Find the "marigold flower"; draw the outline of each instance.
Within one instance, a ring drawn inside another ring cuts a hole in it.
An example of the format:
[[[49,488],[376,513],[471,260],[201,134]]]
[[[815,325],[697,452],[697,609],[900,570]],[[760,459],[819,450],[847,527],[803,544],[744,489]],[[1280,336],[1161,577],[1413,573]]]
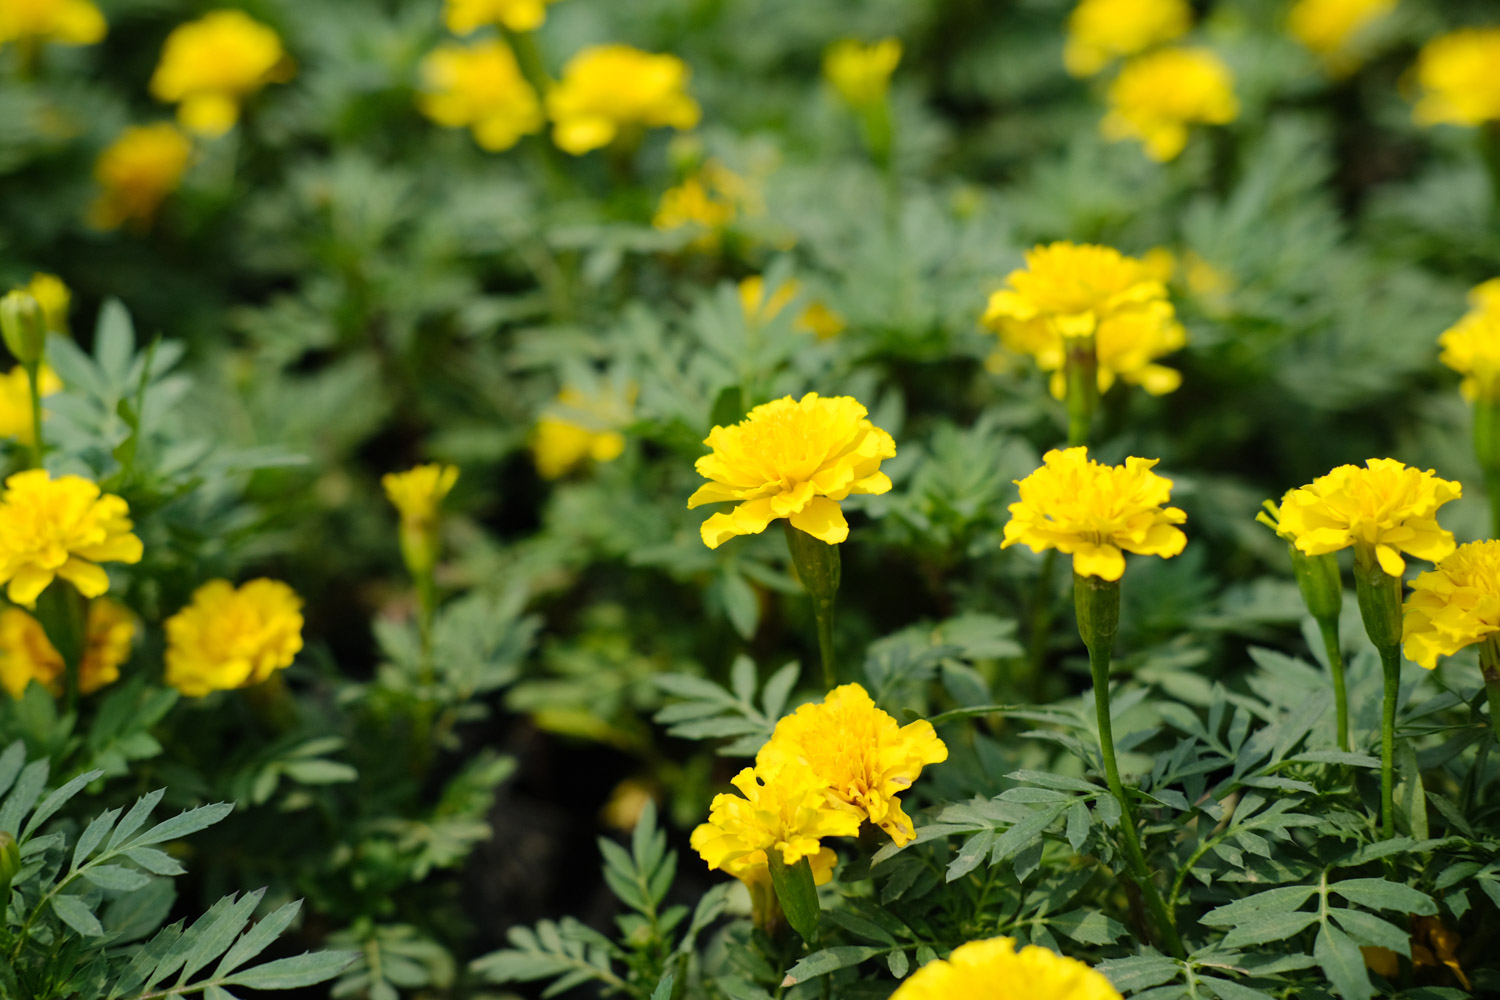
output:
[[[1071,13],[1068,22],[1068,35],[1064,50],[1064,65],[1070,74],[1081,77],[1096,75],[1115,59],[1134,55],[1184,35],[1191,27],[1192,11],[1186,0],[1081,0]]]
[[[847,322],[841,314],[820,301],[812,301],[800,314],[795,325],[797,329],[813,333],[820,340],[826,340],[836,336],[847,328]]]
[[[1471,310],[1455,325],[1440,335],[1438,343],[1442,350],[1440,361],[1464,377],[1459,389],[1467,399],[1500,400],[1500,279],[1492,279],[1473,289],[1470,294]]]
[[[436,519],[439,505],[455,484],[460,471],[454,466],[434,463],[416,466],[404,472],[387,474],[380,480],[388,498],[398,510],[403,521],[415,525],[425,525]]]
[[[34,443],[33,417],[31,412],[29,379],[22,365],[15,365],[7,372],[0,375],[0,438],[10,438],[27,447]],[[38,371],[39,390],[44,398],[62,390],[62,383],[50,368],[44,365]],[[46,414],[45,409],[42,416],[45,422]]]
[[[201,697],[213,691],[234,689],[262,683],[276,671],[290,665],[302,646],[302,601],[287,584],[261,577],[236,588],[229,581],[220,579],[208,582],[195,591],[191,603],[166,621],[165,681],[189,697]]]
[[[444,23],[450,31],[459,35],[467,35],[486,25],[497,24],[511,31],[518,32],[532,31],[542,26],[546,18],[546,7],[558,0],[446,0],[444,10]]]
[[[31,681],[35,680],[55,696],[61,694],[66,668],[63,658],[50,641],[40,623],[28,613],[18,608],[0,610],[0,682],[13,698],[20,698]],[[89,694],[117,680],[120,666],[129,656],[136,631],[136,619],[126,608],[105,598],[89,603],[86,644],[79,666],[78,682],[80,694]]]
[[[902,46],[899,39],[893,37],[867,44],[849,38],[831,45],[825,54],[823,68],[824,76],[844,101],[856,109],[871,106],[884,100],[888,92],[890,79],[901,58]]]
[[[1107,581],[1120,581],[1125,567],[1124,552],[1170,558],[1182,552],[1188,539],[1178,526],[1187,520],[1183,510],[1167,506],[1173,482],[1150,471],[1159,460],[1130,457],[1123,466],[1108,466],[1089,460],[1085,446],[1047,452],[1042,466],[1019,482],[1020,501],[1009,506],[1011,520],[1005,525],[1002,549],[1020,543],[1039,553],[1049,548],[1073,556],[1073,571],[1080,576],[1095,576]]]
[[[892,489],[889,477],[878,469],[882,460],[896,456],[893,438],[866,419],[867,409],[850,396],[823,398],[811,391],[797,401],[790,396],[755,407],[738,425],[714,427],[704,442],[714,451],[698,459],[695,467],[709,482],[698,489],[687,502],[690,509],[707,503],[741,501],[731,513],[716,513],[701,525],[702,540],[712,550],[734,535],[759,534],[775,519],[788,518],[792,526],[831,545],[844,541],[849,529],[838,503],[851,494],[882,494]]]
[[[89,222],[97,228],[108,230],[129,223],[141,228],[148,226],[165,197],[178,187],[190,161],[192,149],[189,139],[173,125],[165,123],[129,127],[99,156],[93,173],[102,190],[89,212]]]
[[[144,553],[140,539],[132,533],[126,501],[112,494],[102,494],[97,484],[78,476],[66,475],[53,480],[47,470],[35,469],[10,475],[5,481],[5,491],[0,496],[0,582],[7,583],[7,595],[13,603],[32,608],[38,595],[58,576],[73,584],[84,597],[98,597],[109,589],[108,575],[97,563],[107,561],[136,563]]]
[[[1403,607],[1403,642],[1407,658],[1427,669],[1434,669],[1439,656],[1449,656],[1500,632],[1500,540],[1475,541],[1460,546],[1429,571],[1420,574],[1412,584],[1412,590]]]
[[[753,275],[742,279],[737,288],[746,322],[755,326],[762,326],[771,322],[798,296],[802,285],[795,279],[784,280],[767,298],[763,276]],[[819,339],[829,339],[845,329],[844,318],[823,303],[815,301],[808,304],[798,315],[793,324],[795,330],[814,333]]]
[[[65,283],[55,275],[39,272],[34,274],[25,289],[38,303],[41,308],[48,332],[64,332],[68,330],[68,315],[71,299],[71,292]]]
[[[88,0],[4,0],[0,5],[0,43],[35,41],[71,45],[97,44],[106,34],[106,22],[98,7]]]
[[[293,65],[275,32],[237,9],[212,11],[200,19],[177,26],[168,36],[149,86],[152,95],[163,102],[179,103],[178,118],[184,129],[210,138],[224,134],[238,121],[241,101],[270,82],[283,82],[293,76]]]
[[[497,152],[513,147],[523,135],[539,132],[544,123],[541,105],[534,89],[525,79],[509,46],[496,37],[468,45],[442,44],[422,61],[422,92],[416,97],[420,111],[435,122],[449,128],[469,127],[477,143],[486,151]]]
[[[1172,48],[1137,57],[1125,65],[1109,89],[1110,109],[1100,124],[1103,134],[1109,140],[1139,139],[1144,145],[1148,157],[1159,162],[1170,161],[1180,154],[1186,144],[1190,123],[1225,124],[1238,117],[1239,105],[1233,91],[1233,78],[1227,66],[1210,50],[1199,48]]]
[[[1461,29],[1430,41],[1420,51],[1415,71],[1417,82],[1422,92],[1414,108],[1413,119],[1420,125],[1450,124],[1473,126],[1500,119],[1500,75],[1495,68],[1500,65],[1500,27]]]
[[[626,45],[612,44],[589,47],[574,55],[564,67],[561,81],[546,96],[547,111],[554,123],[554,140],[559,148],[577,156],[608,145],[626,128],[669,126],[680,130],[694,127],[700,119],[700,105],[685,91],[690,72],[684,61],[672,55],[647,53]]]
[[[903,810],[897,795],[911,786],[926,765],[946,761],[948,749],[927,720],[917,720],[900,727],[892,716],[878,708],[862,686],[853,682],[833,689],[821,704],[807,704],[781,720],[756,758],[758,769],[775,769],[793,761],[807,764],[815,775],[828,784],[832,796],[887,832],[899,847],[915,837],[914,825]]]
[[[1000,937],[969,942],[955,949],[947,960],[930,961],[907,978],[891,996],[891,1000],[1027,1000],[1121,1000],[1121,995],[1103,974],[1080,962],[1033,944],[1017,950],[1013,938]]]
[[[745,179],[716,160],[709,160],[697,171],[663,193],[653,220],[653,227],[664,232],[690,226],[704,231],[692,244],[700,249],[711,250],[718,246],[723,234],[741,214],[755,209],[751,187]]]
[[[1288,15],[1288,31],[1303,45],[1324,59],[1331,71],[1343,74],[1356,67],[1359,63],[1351,51],[1360,34],[1368,27],[1394,10],[1397,0],[1298,0]]]
[[[532,440],[533,458],[539,473],[546,479],[558,479],[588,460],[600,463],[613,461],[624,452],[626,439],[618,429],[628,423],[632,394],[603,391],[590,395],[569,386],[559,394],[553,406],[538,421]]]
[[[1365,466],[1341,465],[1307,486],[1292,490],[1283,498],[1278,517],[1281,533],[1307,555],[1320,555],[1350,547],[1371,552],[1385,574],[1399,578],[1406,568],[1401,553],[1436,562],[1454,551],[1453,535],[1439,526],[1434,513],[1442,504],[1461,497],[1461,484],[1438,478],[1432,470],[1423,472],[1392,459],[1369,459]]]

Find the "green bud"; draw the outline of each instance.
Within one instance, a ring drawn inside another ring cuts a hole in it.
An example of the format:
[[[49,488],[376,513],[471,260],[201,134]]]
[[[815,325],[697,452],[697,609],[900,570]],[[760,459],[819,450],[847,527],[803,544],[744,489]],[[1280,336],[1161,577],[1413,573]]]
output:
[[[0,328],[5,344],[18,361],[25,365],[36,364],[41,359],[45,343],[46,324],[44,315],[40,305],[30,293],[18,289],[8,292],[0,301]]]
[[[1402,636],[1402,579],[1384,572],[1371,553],[1368,557],[1358,552],[1355,564],[1356,595],[1367,634],[1373,644],[1383,652],[1400,646]]]
[[[1343,592],[1341,575],[1336,556],[1331,553],[1315,556],[1309,556],[1303,553],[1292,543],[1288,547],[1293,571],[1303,600],[1313,618],[1320,623],[1331,621],[1336,622],[1341,612]]]
[[[18,844],[14,835],[6,831],[0,831],[0,913],[8,905],[11,883],[21,868],[21,858]]]
[[[1108,581],[1096,576],[1085,576],[1074,573],[1075,609],[1080,636],[1091,652],[1107,654],[1113,647],[1118,629],[1120,609],[1120,581]]]

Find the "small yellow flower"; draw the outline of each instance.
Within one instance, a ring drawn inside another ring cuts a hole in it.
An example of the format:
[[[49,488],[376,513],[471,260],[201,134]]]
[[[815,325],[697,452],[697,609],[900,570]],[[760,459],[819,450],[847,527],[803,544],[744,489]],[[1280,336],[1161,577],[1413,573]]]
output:
[[[388,498],[399,511],[402,521],[416,525],[429,524],[437,518],[439,506],[455,484],[460,471],[454,466],[434,463],[416,466],[406,472],[386,474],[381,481]]]
[[[771,322],[797,297],[801,289],[800,283],[794,279],[785,280],[767,298],[763,276],[754,275],[744,278],[737,287],[746,322],[754,326],[762,326]],[[810,302],[798,315],[792,326],[798,331],[814,333],[819,339],[828,339],[843,331],[846,326],[844,318],[821,301]]]
[[[1440,335],[1438,343],[1442,350],[1440,361],[1464,377],[1460,389],[1466,399],[1500,400],[1500,279],[1491,279],[1472,290],[1470,296],[1471,310],[1455,325]]]
[[[1500,119],[1500,73],[1495,72],[1500,63],[1500,27],[1461,29],[1428,42],[1420,52],[1415,70],[1417,82],[1422,92],[1414,109],[1414,121],[1425,126],[1445,123],[1466,126],[1475,126]]]
[[[608,145],[624,130],[668,126],[681,130],[694,127],[700,119],[700,105],[685,91],[690,72],[684,61],[672,55],[647,53],[626,45],[612,44],[588,47],[575,55],[565,64],[561,80],[546,96],[547,111],[554,123],[554,141],[559,148],[577,156]]]
[[[1303,45],[1324,59],[1331,72],[1344,74],[1356,68],[1359,62],[1354,52],[1360,34],[1377,21],[1389,14],[1396,6],[1397,0],[1297,0],[1288,17],[1288,31]]]
[[[36,598],[58,576],[73,584],[84,597],[94,598],[106,593],[110,580],[98,562],[138,563],[143,553],[141,540],[132,533],[126,501],[112,494],[102,494],[97,484],[78,476],[66,475],[53,480],[47,470],[37,469],[13,474],[5,480],[5,491],[0,496],[0,582],[6,582],[9,600],[27,608],[34,606]]]
[[[423,88],[417,99],[420,110],[433,121],[448,128],[470,127],[477,143],[484,149],[495,153],[513,147],[523,135],[539,132],[544,123],[540,102],[532,86],[525,80],[508,45],[496,37],[470,45],[442,44],[422,61]]]
[[[1102,132],[1109,140],[1139,139],[1144,145],[1148,157],[1159,162],[1170,161],[1180,154],[1187,142],[1188,126],[1194,123],[1225,124],[1236,119],[1240,109],[1233,91],[1233,78],[1227,66],[1210,50],[1199,48],[1172,48],[1140,56],[1127,63],[1109,88],[1110,109],[1100,124]]]
[[[892,37],[868,44],[850,39],[840,41],[829,47],[824,56],[823,72],[825,77],[844,101],[857,110],[882,102],[886,98],[891,77],[902,56],[902,46],[899,39]]]
[[[0,0],[0,43],[36,41],[69,45],[87,45],[97,43],[106,34],[106,22],[98,7],[88,0]]]
[[[539,419],[532,440],[533,458],[539,473],[546,479],[558,479],[587,461],[602,463],[613,461],[625,451],[626,439],[619,429],[629,423],[632,392],[618,393],[608,390],[589,395],[569,386],[559,394],[552,408]]]
[[[773,770],[791,762],[803,762],[828,786],[833,797],[887,832],[898,846],[903,846],[915,836],[913,823],[903,810],[897,795],[911,786],[926,765],[946,761],[948,749],[927,720],[917,720],[903,726],[876,705],[862,686],[854,682],[834,689],[821,704],[807,704],[778,722],[771,739],[757,755],[757,769]]]
[[[1500,541],[1488,540],[1466,543],[1438,562],[1435,568],[1418,576],[1404,605],[1403,640],[1407,658],[1427,669],[1434,669],[1439,656],[1449,656],[1500,632]]]
[[[1434,515],[1441,505],[1462,496],[1460,483],[1439,479],[1432,470],[1423,472],[1392,459],[1369,459],[1364,467],[1344,464],[1309,485],[1291,491],[1283,498],[1278,517],[1281,533],[1306,555],[1321,555],[1353,546],[1362,558],[1373,558],[1387,575],[1400,577],[1406,568],[1401,552],[1436,563],[1454,550],[1453,534],[1441,528]]]
[[[187,137],[172,124],[158,123],[153,125],[128,127],[99,157],[93,173],[102,191],[90,209],[89,221],[96,228],[109,230],[128,223],[142,229],[150,224],[163,200],[178,187],[190,161],[193,147]]]
[[[166,103],[179,103],[178,118],[184,129],[209,137],[221,136],[237,123],[242,101],[268,83],[289,80],[294,68],[275,32],[239,10],[228,9],[211,12],[197,20],[177,26],[168,36],[149,86],[153,96]]]
[[[847,328],[847,322],[842,315],[821,301],[813,301],[805,308],[796,321],[796,328],[812,333],[820,340],[827,340],[836,336]]]
[[[236,588],[226,580],[213,580],[196,589],[191,603],[166,621],[165,681],[189,697],[200,697],[216,690],[229,690],[262,683],[277,670],[289,666],[302,647],[302,600],[283,582],[260,578]]]
[[[29,379],[22,365],[15,365],[7,372],[0,375],[0,438],[11,438],[27,448],[34,442],[34,428],[31,410]],[[62,390],[62,383],[50,368],[44,365],[38,371],[39,388],[43,398]],[[46,414],[45,409],[42,416],[45,422]]]
[[[71,292],[65,283],[55,275],[37,272],[25,288],[37,301],[42,310],[47,331],[66,333],[68,329],[68,315],[71,299]]]
[[[1000,937],[969,942],[955,949],[947,960],[932,960],[912,974],[892,993],[890,1000],[1078,1000],[1121,1000],[1121,995],[1103,974],[1080,962],[1034,944],[1016,950],[1014,939]]]
[[[1080,576],[1095,576],[1107,581],[1120,581],[1125,567],[1124,552],[1170,558],[1182,552],[1188,539],[1178,526],[1186,521],[1186,514],[1178,508],[1164,506],[1170,499],[1172,481],[1150,471],[1159,460],[1130,457],[1123,466],[1102,465],[1089,459],[1085,446],[1047,452],[1043,466],[1019,482],[1020,501],[1009,506],[1011,520],[1005,525],[1002,549],[1020,542],[1038,553],[1050,548],[1073,556],[1073,571]]]
[[[697,472],[711,481],[698,489],[688,501],[689,509],[708,503],[738,501],[738,505],[731,513],[716,513],[701,525],[702,540],[712,550],[732,536],[762,533],[772,520],[788,518],[792,526],[831,545],[844,541],[849,529],[838,503],[851,494],[883,494],[891,489],[891,480],[878,469],[882,460],[896,456],[893,438],[866,419],[867,409],[850,396],[823,398],[810,391],[800,401],[789,396],[755,407],[738,425],[714,427],[703,443],[714,450],[696,461]]]
[[[663,232],[690,226],[699,228],[703,232],[692,244],[701,250],[711,250],[717,247],[724,233],[744,212],[756,210],[750,185],[744,178],[715,160],[710,160],[696,172],[684,178],[681,183],[663,192],[652,225]]]
[[[497,24],[515,32],[532,31],[542,26],[546,18],[546,6],[558,0],[446,0],[444,11],[445,26],[452,32],[459,35],[467,35],[486,25]]]
[[[63,658],[50,641],[40,623],[28,613],[18,608],[8,608],[0,612],[0,682],[13,698],[20,698],[31,681],[36,681],[54,695],[61,694],[66,669]],[[129,656],[136,631],[136,620],[130,612],[118,604],[105,598],[91,602],[88,613],[86,646],[79,667],[79,694],[89,694],[117,680],[120,666]]]
[[[1065,67],[1070,74],[1081,77],[1096,75],[1115,59],[1132,56],[1184,35],[1191,27],[1192,11],[1186,0],[1081,0],[1070,15],[1064,54]]]

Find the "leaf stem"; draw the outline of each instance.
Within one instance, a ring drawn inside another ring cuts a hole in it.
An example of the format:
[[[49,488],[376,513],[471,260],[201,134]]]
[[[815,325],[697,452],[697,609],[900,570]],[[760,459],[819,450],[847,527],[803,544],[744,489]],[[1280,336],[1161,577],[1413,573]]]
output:
[[[1334,687],[1336,715],[1337,741],[1340,750],[1346,752],[1351,750],[1349,731],[1348,706],[1346,688],[1345,667],[1341,652],[1337,619],[1319,619],[1318,624],[1322,637]]]

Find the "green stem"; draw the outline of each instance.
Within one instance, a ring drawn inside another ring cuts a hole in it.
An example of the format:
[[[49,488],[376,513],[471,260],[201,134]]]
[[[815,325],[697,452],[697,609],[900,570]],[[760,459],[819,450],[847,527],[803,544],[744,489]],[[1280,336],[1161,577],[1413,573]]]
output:
[[[1500,638],[1491,635],[1480,646],[1480,664],[1485,686],[1491,727],[1500,741]]]
[[[33,437],[30,449],[32,468],[42,468],[45,449],[43,437],[43,422],[39,376],[39,364],[34,362],[23,366],[28,378]]]
[[[822,600],[814,598],[814,611],[816,622],[817,634],[824,686],[830,691],[837,686],[837,675],[833,636],[833,599]]]
[[[1482,472],[1491,513],[1491,538],[1500,538],[1500,400],[1486,398],[1482,396],[1475,401],[1473,409],[1473,439],[1474,453]]]
[[[1382,835],[1386,840],[1394,837],[1394,803],[1393,790],[1395,723],[1400,683],[1400,669],[1401,655],[1399,646],[1384,646],[1379,649],[1384,676],[1384,694],[1382,710],[1381,737],[1382,741],[1381,771]]]
[[[1098,401],[1098,365],[1095,339],[1092,335],[1085,337],[1064,337],[1065,351],[1066,404],[1068,417],[1068,442],[1070,448],[1087,445],[1091,425]]]
[[[812,599],[824,684],[829,691],[838,685],[834,643],[833,623],[835,600],[841,577],[841,565],[838,545],[826,543],[792,526],[789,520],[784,520],[783,524],[789,551],[800,580]]]
[[[1346,689],[1345,668],[1341,653],[1339,635],[1338,622],[1336,618],[1318,620],[1333,682],[1335,697],[1337,740],[1340,750],[1347,752],[1351,750],[1348,715],[1348,705]]]
[[[1382,745],[1381,768],[1382,833],[1386,840],[1394,836],[1393,771],[1395,720],[1400,683],[1402,624],[1402,580],[1400,576],[1388,574],[1380,566],[1372,546],[1358,546],[1356,550],[1354,571],[1358,604],[1367,634],[1380,656],[1384,677],[1384,693],[1381,732]]]

